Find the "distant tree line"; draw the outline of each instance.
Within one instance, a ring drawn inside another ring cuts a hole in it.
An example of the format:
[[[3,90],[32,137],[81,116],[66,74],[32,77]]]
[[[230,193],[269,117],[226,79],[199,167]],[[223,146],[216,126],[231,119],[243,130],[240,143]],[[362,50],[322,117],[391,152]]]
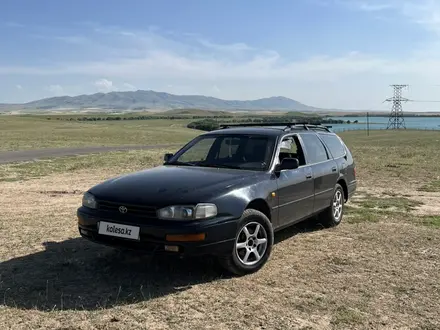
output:
[[[265,115],[255,115],[245,116],[227,115],[224,114],[220,115],[207,116],[199,115],[156,115],[120,116],[115,115],[107,116],[80,116],[70,117],[66,116],[54,117],[47,117],[47,120],[78,121],[116,121],[139,120],[156,120],[160,119],[165,120],[171,120],[198,119],[188,124],[187,127],[190,128],[208,131],[219,128],[219,125],[225,123],[266,123],[270,122],[285,123],[290,123],[294,121],[301,122],[307,122],[312,124],[316,124],[320,123],[325,124],[351,124],[350,120],[345,121],[338,119],[325,118],[314,115],[309,117],[303,115],[299,116],[292,114],[288,114],[279,116]],[[358,123],[356,119],[353,123]]]
[[[188,128],[201,130],[204,131],[210,131],[214,130],[219,129],[220,125],[221,124],[217,121],[212,119],[206,119],[202,120],[189,123],[187,126]]]
[[[220,128],[220,124],[237,123],[287,123],[292,123],[293,119],[285,116],[282,117],[268,116],[267,117],[251,118],[235,118],[232,120],[226,121],[221,123],[214,119],[210,118],[192,122],[187,125],[188,128],[201,130],[206,131],[210,131],[215,130]],[[298,122],[306,122],[312,124],[342,124],[346,122],[342,120],[337,120],[326,118],[316,118],[318,117],[308,118],[302,117],[295,119]]]
[[[116,116],[98,117],[94,116],[72,117],[56,117],[55,120],[72,121],[110,121],[133,120],[155,120],[160,119],[165,120],[188,119],[203,119],[214,118],[218,119],[223,118],[232,118],[235,116],[229,115],[207,116],[199,116],[195,115],[195,116],[186,115],[182,116],[176,115],[170,116]],[[53,117],[47,117],[47,120],[51,120]]]

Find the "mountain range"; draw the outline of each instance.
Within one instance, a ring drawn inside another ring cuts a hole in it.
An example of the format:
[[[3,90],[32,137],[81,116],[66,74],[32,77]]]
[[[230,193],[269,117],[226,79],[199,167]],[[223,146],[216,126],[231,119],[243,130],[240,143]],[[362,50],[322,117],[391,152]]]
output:
[[[295,100],[280,96],[250,100],[225,100],[217,98],[200,95],[178,95],[148,90],[133,91],[98,93],[87,95],[69,96],[65,96],[46,98],[22,104],[0,104],[0,109],[9,110],[17,109],[38,110],[68,110],[72,109],[77,110],[85,109],[104,110],[128,110],[132,111],[147,110],[165,110],[189,108],[212,110],[250,110],[259,111],[270,110],[293,111],[325,111],[330,109],[321,109],[303,104]]]

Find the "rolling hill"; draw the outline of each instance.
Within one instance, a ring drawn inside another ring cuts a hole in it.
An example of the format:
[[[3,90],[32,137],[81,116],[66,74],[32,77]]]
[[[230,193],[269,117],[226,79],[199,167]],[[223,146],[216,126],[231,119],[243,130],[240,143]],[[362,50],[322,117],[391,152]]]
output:
[[[137,91],[98,93],[87,95],[52,97],[21,104],[0,104],[0,108],[12,110],[17,109],[42,110],[60,110],[83,109],[106,110],[128,110],[132,111],[141,110],[161,110],[184,109],[190,108],[194,109],[217,110],[270,110],[293,111],[324,111],[327,109],[321,109],[306,105],[294,100],[280,96],[245,101],[237,100],[225,100],[217,98],[199,95],[176,95],[167,93],[148,90],[139,90]]]

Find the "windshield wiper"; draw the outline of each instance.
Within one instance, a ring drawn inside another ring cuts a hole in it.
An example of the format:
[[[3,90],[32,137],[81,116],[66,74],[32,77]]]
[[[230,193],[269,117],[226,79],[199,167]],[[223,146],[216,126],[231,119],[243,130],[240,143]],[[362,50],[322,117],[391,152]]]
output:
[[[196,166],[196,164],[194,163],[188,162],[184,162],[176,161],[174,162],[169,162],[164,164],[166,165],[170,165],[187,166]]]
[[[201,164],[197,164],[197,166],[206,167],[224,168],[235,169],[241,169],[241,167],[239,166],[234,165],[220,164],[214,164],[206,163],[208,164],[199,163]]]

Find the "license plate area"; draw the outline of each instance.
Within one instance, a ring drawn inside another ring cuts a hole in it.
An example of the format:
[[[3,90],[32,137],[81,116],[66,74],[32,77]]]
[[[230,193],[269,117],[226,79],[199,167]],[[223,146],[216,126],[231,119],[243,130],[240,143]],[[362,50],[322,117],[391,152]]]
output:
[[[98,233],[102,235],[110,236],[128,239],[133,240],[140,240],[140,228],[136,226],[114,223],[110,222],[100,221],[98,225]]]

